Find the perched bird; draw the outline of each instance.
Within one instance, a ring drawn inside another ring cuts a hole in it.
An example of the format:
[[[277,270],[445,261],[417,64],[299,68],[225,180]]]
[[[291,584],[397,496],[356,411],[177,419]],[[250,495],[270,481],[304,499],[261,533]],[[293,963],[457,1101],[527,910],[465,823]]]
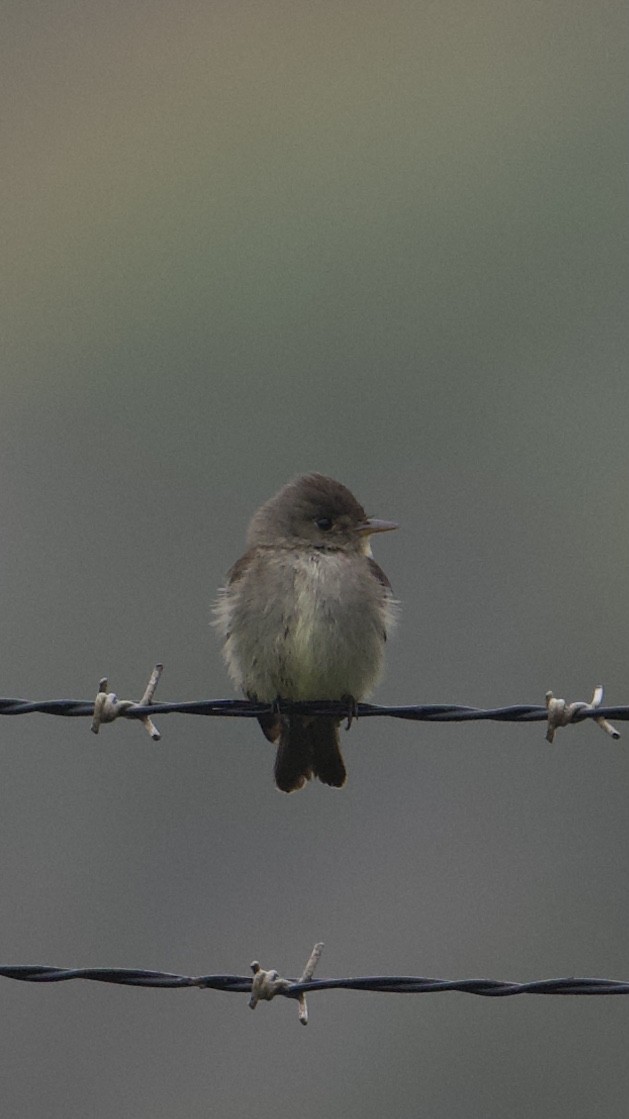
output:
[[[224,641],[223,652],[231,679],[250,699],[272,703],[278,700],[342,700],[348,704],[348,712],[373,689],[381,673],[385,640],[393,622],[395,604],[387,577],[372,557],[369,536],[396,528],[395,523],[369,517],[345,485],[316,472],[297,477],[257,510],[248,529],[248,551],[232,566],[215,607],[215,623]],[[278,745],[274,776],[279,789],[288,792],[301,788],[311,776],[338,788],[346,782],[346,771],[339,746],[339,718],[269,712],[258,719],[267,738]]]

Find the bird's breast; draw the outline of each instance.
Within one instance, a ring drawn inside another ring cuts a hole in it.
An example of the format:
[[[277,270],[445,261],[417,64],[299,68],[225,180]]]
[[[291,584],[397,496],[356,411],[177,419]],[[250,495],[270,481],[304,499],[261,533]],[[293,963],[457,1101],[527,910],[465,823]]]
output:
[[[218,602],[217,623],[225,635],[225,654],[231,677],[249,695],[268,702],[278,697],[298,700],[319,699],[364,698],[375,685],[380,674],[386,630],[392,616],[390,595],[371,571],[367,557],[342,552],[317,550],[290,551],[261,549],[245,573]]]
[[[283,694],[294,699],[326,698],[335,699],[348,695],[359,698],[372,688],[379,673],[384,642],[383,627],[383,606],[370,573],[360,565],[357,571],[352,565],[352,559],[341,553],[314,552],[297,561],[293,570],[293,594],[285,616],[285,624],[279,643],[283,680]]]

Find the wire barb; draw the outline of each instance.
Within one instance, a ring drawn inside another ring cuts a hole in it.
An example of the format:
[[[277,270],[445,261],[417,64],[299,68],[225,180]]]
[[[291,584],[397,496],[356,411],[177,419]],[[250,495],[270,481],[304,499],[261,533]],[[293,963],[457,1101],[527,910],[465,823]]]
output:
[[[585,714],[590,715],[601,706],[604,694],[603,685],[597,685],[594,690],[592,701],[589,704],[583,701],[576,701],[568,705],[564,699],[554,697],[552,690],[546,693],[546,706],[548,713],[548,726],[546,738],[549,743],[553,743],[556,730],[560,727],[570,725],[578,714],[582,719]],[[593,715],[594,721],[615,740],[620,739],[620,733],[603,715]]]
[[[150,706],[153,702],[154,694],[163,670],[163,664],[156,664],[153,670],[139,704],[129,700],[119,700],[116,694],[112,692],[107,692],[108,684],[108,678],[101,678],[97,695],[94,704],[93,715],[91,729],[94,734],[99,734],[100,724],[112,722],[120,716],[129,717],[129,711],[133,708]],[[153,741],[159,741],[161,736],[149,714],[144,714],[140,716],[147,732]]]
[[[252,983],[249,1005],[251,1009],[255,1009],[260,1000],[270,1001],[278,994],[288,994],[294,986],[294,982],[281,978],[275,969],[267,970],[263,969],[258,961],[253,961],[250,965],[254,976]],[[300,978],[297,982],[301,984],[310,982],[324,946],[322,942],[318,942],[314,946]],[[308,1025],[308,1011],[305,992],[297,991],[296,996],[299,1006],[298,1015],[300,1023],[304,1025]]]

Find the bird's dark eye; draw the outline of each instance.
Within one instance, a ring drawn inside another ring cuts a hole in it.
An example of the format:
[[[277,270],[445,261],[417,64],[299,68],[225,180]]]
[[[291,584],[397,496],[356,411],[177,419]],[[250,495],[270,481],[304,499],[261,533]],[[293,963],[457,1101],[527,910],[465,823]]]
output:
[[[318,528],[323,531],[327,531],[331,529],[333,522],[331,518],[325,517],[320,518],[316,519],[315,523]]]

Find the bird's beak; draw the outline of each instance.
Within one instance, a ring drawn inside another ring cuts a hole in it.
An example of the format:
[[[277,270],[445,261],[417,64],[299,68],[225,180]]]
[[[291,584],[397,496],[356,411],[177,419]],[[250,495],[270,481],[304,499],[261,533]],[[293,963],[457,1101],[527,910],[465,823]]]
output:
[[[373,518],[368,518],[363,524],[358,527],[359,534],[367,536],[376,533],[389,531],[399,528],[398,524],[395,522]]]

